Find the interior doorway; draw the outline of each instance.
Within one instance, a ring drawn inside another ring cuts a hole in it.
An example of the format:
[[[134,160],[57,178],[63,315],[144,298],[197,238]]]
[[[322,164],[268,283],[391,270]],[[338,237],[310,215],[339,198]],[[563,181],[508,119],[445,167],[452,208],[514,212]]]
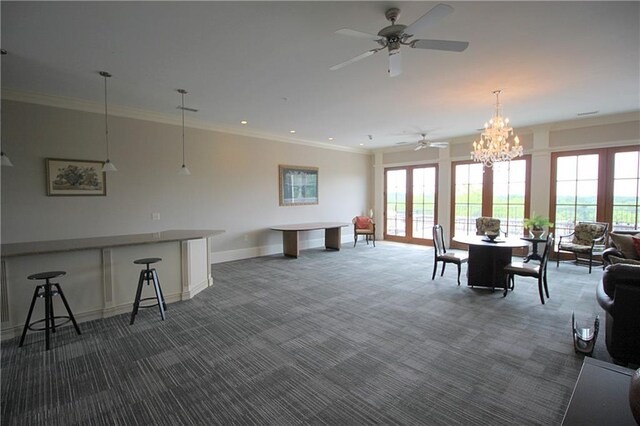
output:
[[[431,244],[432,238],[432,226],[437,223],[437,181],[438,171],[437,164],[432,165],[423,165],[386,168],[385,173],[384,214],[384,240],[418,244]]]

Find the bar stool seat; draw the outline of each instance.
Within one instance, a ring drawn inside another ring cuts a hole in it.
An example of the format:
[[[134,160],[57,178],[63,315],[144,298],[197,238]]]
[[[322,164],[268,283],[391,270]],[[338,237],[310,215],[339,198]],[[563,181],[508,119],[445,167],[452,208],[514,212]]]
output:
[[[21,348],[26,336],[27,330],[38,331],[45,331],[46,350],[50,350],[50,331],[56,333],[56,327],[63,325],[70,321],[72,322],[78,335],[82,334],[62,290],[58,283],[51,283],[51,279],[66,275],[66,271],[48,271],[34,274],[28,276],[28,280],[45,280],[45,284],[37,285],[35,289],[19,345]],[[31,322],[31,318],[37,298],[44,298],[45,302],[45,318]],[[52,296],[59,296],[63,302],[68,315],[64,316],[56,316],[54,312]],[[36,328],[35,324],[45,323],[44,327]],[[56,320],[65,320],[63,322],[56,324]]]
[[[166,316],[165,312],[167,309],[164,297],[161,288],[157,272],[154,268],[150,268],[150,265],[161,261],[161,258],[154,257],[150,258],[145,258],[134,260],[133,263],[147,266],[140,271],[139,279],[137,289],[130,321],[130,325],[134,325],[135,318],[138,312],[139,308],[150,308],[158,306],[161,318],[164,322]],[[155,297],[151,297],[141,298],[144,281],[149,285],[153,283],[155,293]],[[149,305],[141,305],[140,303],[146,300],[155,300],[156,303]]]

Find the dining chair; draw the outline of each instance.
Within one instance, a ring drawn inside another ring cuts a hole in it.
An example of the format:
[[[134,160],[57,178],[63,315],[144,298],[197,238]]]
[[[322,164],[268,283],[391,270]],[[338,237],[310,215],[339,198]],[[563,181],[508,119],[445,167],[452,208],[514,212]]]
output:
[[[536,278],[538,282],[538,289],[541,303],[545,304],[544,296],[549,297],[549,293],[547,283],[547,265],[549,256],[553,246],[553,234],[550,233],[547,238],[544,251],[540,263],[536,265],[537,264],[518,262],[513,262],[505,266],[504,270],[506,277],[504,292],[503,296],[507,295],[508,289],[514,289],[515,280],[514,277],[516,275]]]
[[[438,262],[443,262],[442,265],[441,277],[444,273],[446,264],[451,263],[456,264],[458,272],[457,279],[458,285],[460,285],[461,265],[468,261],[468,255],[465,253],[457,253],[451,252],[447,253],[444,241],[442,225],[435,225],[433,228],[433,242],[435,251],[434,258],[434,264],[432,278],[434,281]]]

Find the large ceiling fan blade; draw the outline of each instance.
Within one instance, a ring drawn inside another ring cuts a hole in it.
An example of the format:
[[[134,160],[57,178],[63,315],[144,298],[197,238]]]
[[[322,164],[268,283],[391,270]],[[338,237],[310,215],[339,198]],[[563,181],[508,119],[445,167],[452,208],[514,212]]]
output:
[[[353,63],[372,55],[380,50],[381,49],[373,49],[368,51],[367,51],[353,58],[343,62],[330,67],[330,70],[337,70]]]
[[[428,142],[428,146],[432,148],[436,148],[443,149],[448,147],[449,146],[449,142],[445,141],[435,141],[431,142]]]
[[[389,67],[388,71],[390,77],[394,77],[400,75],[402,72],[402,67],[401,54],[399,49],[394,50],[389,50]]]
[[[469,42],[445,40],[419,39],[420,40],[415,40],[410,43],[411,48],[415,48],[437,50],[446,51],[461,52],[465,50],[468,46]]]
[[[344,28],[345,29],[340,29],[334,32],[337,34],[362,38],[376,41],[382,39],[382,37],[378,35],[371,34],[355,30]]]
[[[421,17],[417,20],[404,29],[404,33],[407,35],[414,35],[420,31],[424,28],[429,26],[438,21],[449,14],[453,12],[453,7],[445,4],[438,4],[431,9]]]

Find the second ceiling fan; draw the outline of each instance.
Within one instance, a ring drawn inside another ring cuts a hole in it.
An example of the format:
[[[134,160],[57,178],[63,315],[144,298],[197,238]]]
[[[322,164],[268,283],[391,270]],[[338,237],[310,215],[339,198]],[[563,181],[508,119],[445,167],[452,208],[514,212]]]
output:
[[[393,8],[386,11],[385,16],[392,24],[384,28],[375,35],[349,29],[336,30],[336,34],[351,36],[373,40],[378,43],[380,47],[369,50],[351,59],[330,67],[330,70],[337,70],[376,53],[386,48],[389,55],[389,76],[393,77],[401,74],[402,68],[400,47],[404,45],[413,48],[460,52],[464,51],[468,46],[468,42],[445,40],[421,39],[409,40],[418,32],[453,12],[453,8],[445,4],[438,4],[409,26],[395,23],[400,13],[399,9]]]

